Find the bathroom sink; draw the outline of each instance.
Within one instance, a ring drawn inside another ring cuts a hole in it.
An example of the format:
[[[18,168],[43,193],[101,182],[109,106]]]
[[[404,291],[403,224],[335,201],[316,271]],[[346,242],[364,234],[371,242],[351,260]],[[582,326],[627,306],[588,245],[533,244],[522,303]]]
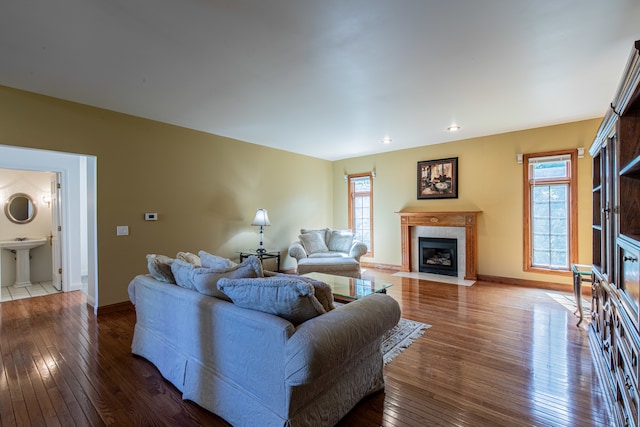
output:
[[[6,249],[19,251],[17,250],[31,249],[42,245],[46,243],[47,239],[45,238],[29,238],[26,240],[8,240],[0,241],[0,247]]]
[[[30,278],[30,258],[29,253],[31,249],[44,245],[47,242],[47,238],[21,238],[18,240],[8,240],[0,241],[0,248],[15,251],[16,255],[16,279],[14,287],[22,287],[31,285]]]

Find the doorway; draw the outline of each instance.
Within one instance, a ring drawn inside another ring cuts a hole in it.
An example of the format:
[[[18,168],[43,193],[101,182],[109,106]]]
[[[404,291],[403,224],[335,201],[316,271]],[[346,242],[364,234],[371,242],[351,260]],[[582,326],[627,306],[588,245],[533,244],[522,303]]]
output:
[[[9,169],[0,169],[0,201],[4,206],[4,213],[0,212],[0,296],[0,302],[50,294],[62,291],[60,275],[53,275],[54,270],[60,270],[62,266],[54,261],[60,259],[61,248],[57,245],[53,245],[57,209],[57,198],[51,196],[52,181],[57,181],[58,174],[50,172]]]
[[[97,312],[98,302],[97,257],[96,173],[97,157],[58,152],[0,145],[0,168],[17,170],[53,172],[59,176],[60,184],[60,201],[59,208],[61,224],[59,236],[62,291],[82,290],[86,295],[88,304]],[[8,195],[0,194],[4,200]]]

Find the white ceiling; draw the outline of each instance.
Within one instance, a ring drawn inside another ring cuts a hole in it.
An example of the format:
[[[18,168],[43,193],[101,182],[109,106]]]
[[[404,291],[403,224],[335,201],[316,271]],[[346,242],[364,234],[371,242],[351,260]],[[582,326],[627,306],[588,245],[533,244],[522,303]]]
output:
[[[0,5],[0,84],[320,158],[334,160],[603,116],[614,94],[634,40],[640,39],[640,0],[142,0],[4,0]],[[457,134],[445,131],[453,121],[463,127]],[[389,146],[380,143],[386,135],[394,140]]]

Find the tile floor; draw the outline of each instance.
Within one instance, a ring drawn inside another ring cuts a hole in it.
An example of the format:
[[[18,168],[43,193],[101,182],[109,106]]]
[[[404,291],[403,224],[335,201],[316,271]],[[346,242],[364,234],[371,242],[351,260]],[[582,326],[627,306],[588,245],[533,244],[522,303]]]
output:
[[[35,283],[29,286],[16,288],[12,286],[6,286],[0,287],[0,302],[15,300],[32,297],[46,295],[60,292],[53,285],[51,281]]]

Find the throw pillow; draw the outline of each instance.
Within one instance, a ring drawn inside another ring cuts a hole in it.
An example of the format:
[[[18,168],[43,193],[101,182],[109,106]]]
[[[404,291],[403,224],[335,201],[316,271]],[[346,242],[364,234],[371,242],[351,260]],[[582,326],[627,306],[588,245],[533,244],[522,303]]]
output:
[[[332,290],[329,284],[324,282],[305,277],[298,276],[298,278],[310,284],[314,287],[314,294],[323,307],[327,312],[335,308],[334,303],[334,299]]]
[[[327,238],[327,234],[329,230],[329,228],[324,228],[322,229],[300,229],[300,234],[314,233],[318,233],[326,243]]]
[[[199,267],[202,266],[200,258],[196,255],[192,253],[188,252],[178,252],[176,256],[177,259],[193,264]]]
[[[260,311],[278,316],[290,321],[293,325],[297,325],[326,312],[326,311],[314,295],[314,289],[312,285],[294,276],[290,277],[275,276],[257,279],[219,279],[218,288],[232,299],[233,303],[241,307]]]
[[[328,243],[328,247],[329,251],[349,253],[354,239],[354,234],[349,230],[331,230],[329,234]]]
[[[147,254],[146,257],[148,270],[152,277],[159,281],[170,283],[175,283],[175,279],[173,274],[171,270],[171,265],[174,260],[173,259],[163,255],[151,254]]]
[[[191,275],[192,281],[197,291],[203,294],[231,301],[227,295],[217,287],[219,280],[226,278],[236,279],[243,278],[254,278],[263,277],[262,265],[259,259],[255,256],[250,256],[241,263],[233,267],[223,269],[207,268],[198,268],[194,269]]]
[[[327,252],[328,248],[325,242],[324,238],[320,233],[314,232],[309,232],[298,235],[301,242],[305,250],[308,254],[312,254],[322,252]]]
[[[333,293],[330,285],[324,282],[320,281],[307,277],[282,273],[275,273],[274,275],[279,277],[292,279],[293,278],[304,281],[310,284],[314,287],[314,294],[323,307],[327,312],[335,308],[334,301]]]
[[[193,264],[179,259],[175,259],[171,265],[171,270],[175,278],[175,282],[178,286],[195,291],[196,289],[195,285],[191,276],[194,269],[198,268]]]
[[[235,267],[237,264],[229,259],[211,254],[202,250],[198,252],[201,263],[203,267],[212,268],[224,269],[226,268]]]

